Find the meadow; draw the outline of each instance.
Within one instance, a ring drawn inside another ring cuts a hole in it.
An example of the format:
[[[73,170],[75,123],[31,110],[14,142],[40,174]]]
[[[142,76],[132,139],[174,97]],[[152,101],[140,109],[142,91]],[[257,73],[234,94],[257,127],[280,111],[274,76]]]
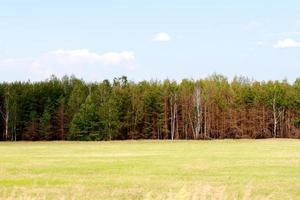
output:
[[[269,139],[267,140],[224,140],[202,141],[129,141],[95,142],[0,142],[0,199],[111,199],[233,199],[300,199],[300,140],[284,139]]]

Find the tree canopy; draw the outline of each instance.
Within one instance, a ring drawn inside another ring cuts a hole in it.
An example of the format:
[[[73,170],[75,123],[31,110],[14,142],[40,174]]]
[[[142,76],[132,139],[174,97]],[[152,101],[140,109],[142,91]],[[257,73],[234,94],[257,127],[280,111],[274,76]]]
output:
[[[261,82],[251,80],[246,77],[235,77],[231,82],[224,76],[215,74],[207,78],[198,80],[191,80],[185,79],[180,82],[170,80],[158,81],[142,81],[137,83],[130,81],[125,77],[115,78],[112,82],[105,80],[100,82],[88,83],[74,77],[64,77],[60,79],[54,76],[44,81],[38,82],[17,82],[0,84],[0,140],[103,140],[126,139],[204,139],[227,138],[268,138],[272,137],[293,138],[300,138],[300,78],[291,84],[285,80]]]

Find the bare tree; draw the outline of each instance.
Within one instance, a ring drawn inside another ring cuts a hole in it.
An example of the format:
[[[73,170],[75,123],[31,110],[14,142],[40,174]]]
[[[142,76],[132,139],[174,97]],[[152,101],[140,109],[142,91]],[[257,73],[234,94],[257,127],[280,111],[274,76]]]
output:
[[[279,119],[283,113],[282,109],[281,111],[280,108],[277,107],[277,103],[276,101],[277,99],[275,95],[273,98],[272,106],[273,110],[273,136],[274,138],[277,137],[277,129],[279,121]]]
[[[171,108],[171,140],[174,140],[175,130],[176,126],[177,110],[177,96],[175,92],[174,92],[172,96],[171,97],[171,106],[170,104]]]
[[[201,130],[202,115],[201,106],[201,92],[200,87],[196,87],[194,94],[194,96],[196,104],[196,118],[195,122],[196,121],[195,132],[196,136],[195,134],[196,139],[199,139],[200,134]]]
[[[5,112],[4,110],[4,112],[0,110],[1,114],[2,117],[5,123],[5,130],[3,139],[6,141],[8,139],[9,131],[9,119],[10,115],[9,110],[9,93],[7,92],[6,96],[5,94],[4,107]]]

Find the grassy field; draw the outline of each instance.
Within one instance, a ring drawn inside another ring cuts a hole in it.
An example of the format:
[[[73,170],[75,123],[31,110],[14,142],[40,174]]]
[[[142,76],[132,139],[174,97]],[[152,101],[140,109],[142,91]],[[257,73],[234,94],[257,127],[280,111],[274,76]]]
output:
[[[228,140],[206,141],[133,141],[111,142],[36,142],[0,143],[0,199],[229,199],[300,199],[300,140]]]

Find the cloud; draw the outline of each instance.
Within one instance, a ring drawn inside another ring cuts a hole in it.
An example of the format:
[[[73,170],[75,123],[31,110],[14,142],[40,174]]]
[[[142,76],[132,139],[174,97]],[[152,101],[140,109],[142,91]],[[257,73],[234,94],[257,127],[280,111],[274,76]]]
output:
[[[96,77],[97,74],[105,78],[110,75],[118,76],[120,74],[126,74],[134,69],[135,65],[135,53],[131,51],[115,52],[110,52],[101,54],[93,52],[87,49],[78,49],[76,50],[56,50],[45,53],[34,59],[4,59],[0,60],[0,73],[1,75],[0,80],[9,77],[13,80],[25,80],[23,79],[39,80],[47,78],[52,74],[59,76],[75,74],[77,76],[89,79],[92,77]]]
[[[250,21],[248,22],[243,25],[242,26],[243,29],[246,30],[252,30],[257,28],[261,26],[262,24],[260,22],[256,21]]]
[[[256,44],[259,46],[263,46],[264,44],[264,42],[262,41],[258,41]]]
[[[272,47],[282,49],[290,48],[293,48],[300,47],[300,41],[296,41],[292,39],[288,38],[282,40],[280,40]]]
[[[160,42],[169,42],[171,39],[170,35],[164,32],[160,32],[162,33],[158,33],[154,35],[153,40],[153,41]]]
[[[279,33],[279,36],[284,36],[282,37],[286,36],[286,37],[299,35],[300,33],[300,32],[292,31],[290,32],[283,32]]]
[[[103,64],[109,66],[124,64],[126,65],[131,63],[135,60],[135,56],[134,52],[129,51],[125,51],[117,53],[116,52],[112,52],[101,54],[89,51],[88,49],[80,49],[76,50],[58,50],[49,52],[43,55],[34,62],[36,63],[47,64],[47,62],[55,62],[58,64],[63,65],[76,64],[74,65],[83,64]]]

